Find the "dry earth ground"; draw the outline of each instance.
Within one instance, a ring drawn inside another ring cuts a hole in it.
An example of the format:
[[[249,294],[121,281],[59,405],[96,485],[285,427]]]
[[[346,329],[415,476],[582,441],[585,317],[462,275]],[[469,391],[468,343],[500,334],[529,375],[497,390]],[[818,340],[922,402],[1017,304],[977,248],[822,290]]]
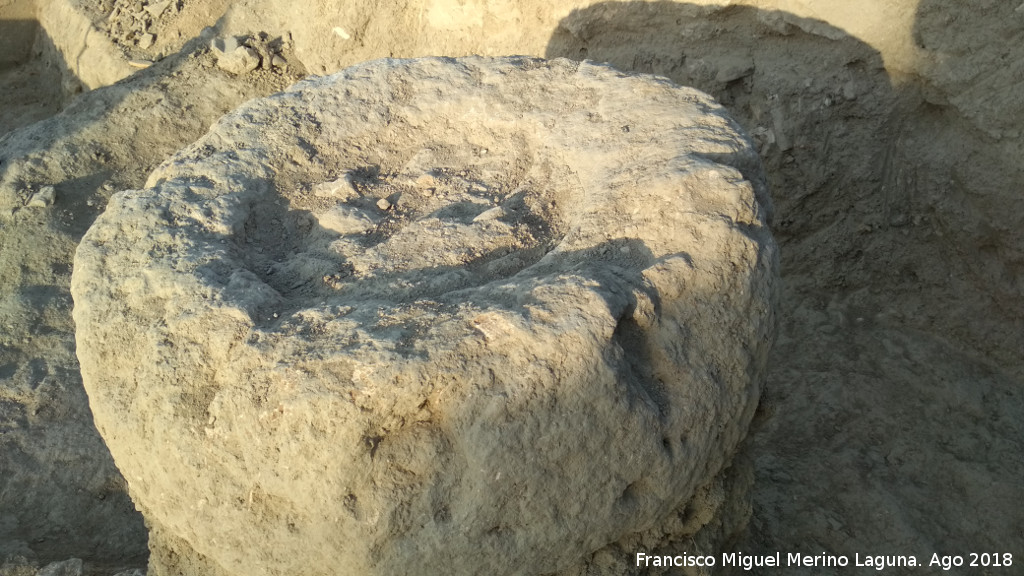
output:
[[[751,1],[722,6],[668,2],[532,2],[428,0],[417,2],[282,3],[269,0],[173,3],[154,16],[157,2],[0,2],[0,38],[35,42],[0,64],[0,272],[0,549],[36,563],[81,556],[100,572],[142,561],[145,536],[108,455],[90,423],[74,355],[68,282],[74,246],[114,190],[140,186],[151,169],[178,148],[198,138],[216,117],[249,98],[274,92],[306,73],[327,73],[356,62],[384,56],[528,54],[606,60],[625,70],[661,74],[712,93],[739,119],[760,149],[773,190],[783,269],[782,327],[751,448],[757,468],[754,516],[743,551],[915,555],[1012,552],[1024,562],[1024,358],[1024,170],[1021,132],[1024,127],[1024,6],[1007,0],[966,3],[948,0],[849,3],[836,0]],[[249,34],[263,55],[280,63],[239,76],[220,71],[207,48],[210,37]],[[28,201],[44,185],[56,186],[57,202],[45,209],[29,208]],[[84,20],[96,27],[77,48],[66,32]],[[129,59],[157,62],[140,72],[126,64]],[[135,74],[109,88],[110,77]],[[77,85],[97,89],[74,97]]]

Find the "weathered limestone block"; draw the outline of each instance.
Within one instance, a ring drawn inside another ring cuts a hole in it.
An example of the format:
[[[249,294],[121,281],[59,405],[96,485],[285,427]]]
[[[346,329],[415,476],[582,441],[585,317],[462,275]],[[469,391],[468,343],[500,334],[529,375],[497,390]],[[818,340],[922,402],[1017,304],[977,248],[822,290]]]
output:
[[[608,67],[558,60],[468,58],[375,61],[298,84],[286,92],[243,105],[154,172],[145,189],[118,193],[77,249],[72,286],[79,358],[96,421],[152,530],[151,572],[264,575],[538,574],[573,570],[599,549],[633,535],[657,532],[727,465],[753,414],[772,336],[776,249],[766,225],[769,202],[757,155],[721,107],[704,94],[653,77],[624,75]]]

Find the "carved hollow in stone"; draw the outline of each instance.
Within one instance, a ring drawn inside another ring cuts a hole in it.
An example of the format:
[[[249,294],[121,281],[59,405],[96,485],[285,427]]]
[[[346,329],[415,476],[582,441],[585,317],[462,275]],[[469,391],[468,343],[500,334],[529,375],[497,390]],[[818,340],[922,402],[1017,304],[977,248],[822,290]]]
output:
[[[78,353],[95,420],[154,533],[153,574],[171,573],[174,562],[206,574],[538,574],[568,570],[600,548],[661,525],[727,465],[753,414],[772,336],[776,250],[766,225],[769,203],[756,154],[738,128],[709,96],[654,77],[627,75],[597,64],[522,58],[380,60],[300,83],[282,94],[250,102],[224,117],[206,136],[155,170],[144,189],[119,192],[83,239],[76,256],[73,284]]]

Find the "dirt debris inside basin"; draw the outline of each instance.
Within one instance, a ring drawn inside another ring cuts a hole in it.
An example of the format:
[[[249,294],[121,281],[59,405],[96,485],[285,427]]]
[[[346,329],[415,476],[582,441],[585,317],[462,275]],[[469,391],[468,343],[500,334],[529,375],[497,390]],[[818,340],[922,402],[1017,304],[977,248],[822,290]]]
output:
[[[943,551],[1024,553],[1024,357],[1024,143],[1024,107],[1018,93],[1024,57],[1024,9],[1013,2],[984,2],[981,8],[952,0],[869,1],[851,9],[830,1],[753,0],[722,6],[709,3],[435,0],[385,10],[372,2],[171,1],[0,0],[0,210],[0,575],[30,574],[52,562],[82,558],[82,573],[107,576],[146,563],[146,531],[92,422],[75,355],[69,281],[75,246],[115,191],[143,186],[149,173],[172,154],[200,138],[220,116],[254,97],[270,95],[311,73],[322,74],[377,57],[529,54],[606,61],[625,71],[660,74],[711,93],[742,123],[761,154],[775,203],[774,230],[783,257],[780,332],[748,451],[755,465],[753,518],[739,549],[749,553],[915,554],[920,563]],[[227,48],[242,50],[235,62],[220,64]]]

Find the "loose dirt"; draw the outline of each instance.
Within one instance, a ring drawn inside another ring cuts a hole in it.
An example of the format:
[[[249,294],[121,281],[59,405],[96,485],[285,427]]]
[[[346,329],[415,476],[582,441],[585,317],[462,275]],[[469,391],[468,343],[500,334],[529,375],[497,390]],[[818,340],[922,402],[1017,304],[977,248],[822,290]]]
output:
[[[1024,166],[1024,105],[1018,95],[1024,56],[1024,9],[1012,2],[933,0],[859,3],[765,0],[720,6],[671,2],[527,2],[435,0],[384,8],[377,3],[173,2],[160,10],[156,2],[32,3],[0,1],[3,32],[38,16],[49,44],[19,25],[34,47],[3,63],[0,120],[0,463],[0,550],[34,565],[78,555],[88,560],[86,570],[136,563],[146,554],[142,526],[90,420],[74,354],[68,283],[74,246],[115,190],[140,187],[155,165],[202,135],[217,117],[248,99],[277,91],[308,73],[327,73],[364,60],[389,56],[527,54],[607,61],[624,70],[656,73],[711,93],[740,121],[760,151],[775,201],[775,233],[782,255],[781,329],[750,450],[756,466],[754,516],[742,550],[918,555],[994,551],[1024,554],[1024,423],[1024,360]],[[235,36],[261,58],[255,70],[236,75],[219,68],[209,41]],[[44,209],[27,205],[46,184],[56,187],[55,204]],[[93,34],[69,34],[82,20],[94,26]]]

